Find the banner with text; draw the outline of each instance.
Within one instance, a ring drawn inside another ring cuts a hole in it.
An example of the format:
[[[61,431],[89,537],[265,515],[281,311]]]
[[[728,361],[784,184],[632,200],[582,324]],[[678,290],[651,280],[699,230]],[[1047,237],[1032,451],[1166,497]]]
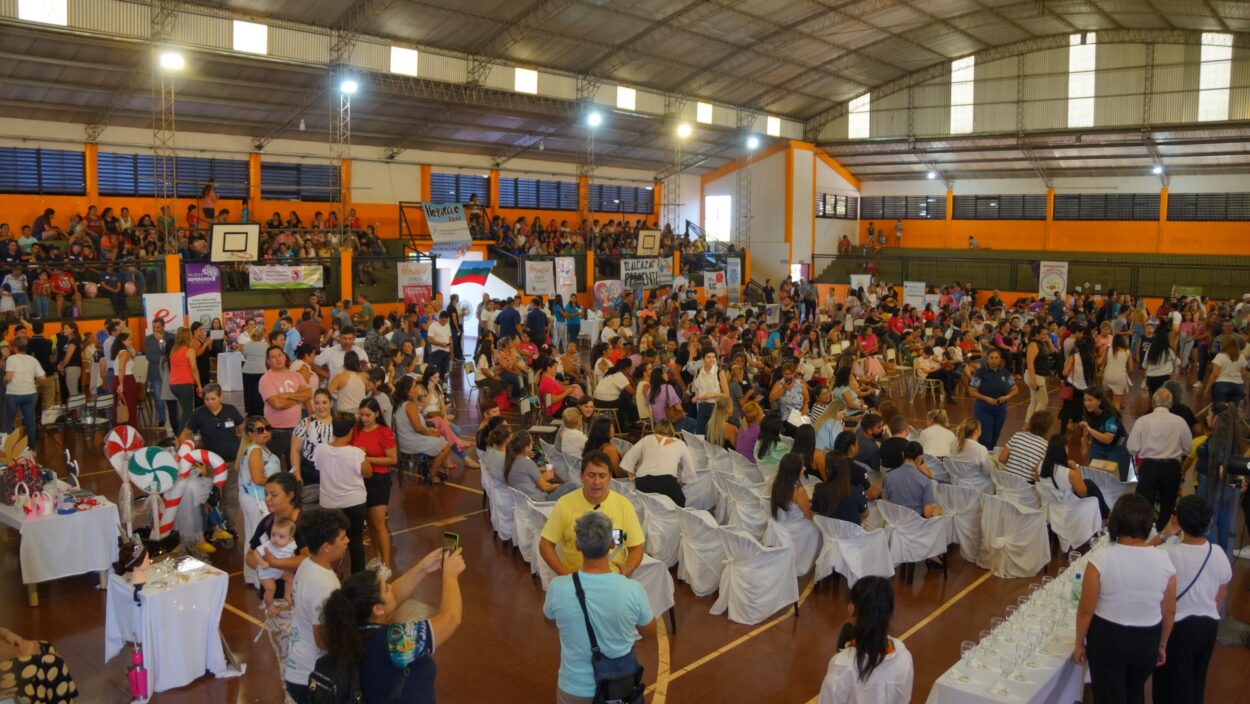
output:
[[[641,259],[621,259],[620,262],[622,282],[626,290],[657,288],[660,284],[660,259],[643,258]]]
[[[909,305],[919,310],[924,309],[925,297],[925,282],[905,281],[903,300],[904,304]]]
[[[1039,298],[1065,297],[1068,287],[1068,262],[1041,261],[1039,267]]]
[[[208,327],[214,319],[220,320],[222,316],[221,275],[220,268],[214,264],[205,264],[194,263],[185,265],[186,281],[186,302],[189,323],[200,322]]]
[[[525,260],[525,277],[524,290],[526,294],[541,295],[552,295],[556,294],[554,267],[554,263],[549,260],[536,261]]]
[[[432,261],[409,261],[401,261],[397,264],[398,270],[397,282],[399,298],[406,304],[414,304],[422,305],[432,299]]]
[[[422,205],[433,243],[431,252],[448,258],[461,258],[468,251],[471,241],[469,226],[462,205],[458,203],[427,203]]]
[[[728,258],[727,263],[726,275],[728,290],[728,302],[732,304],[740,301],[741,297],[742,275],[741,260],[737,258]]]
[[[251,265],[249,269],[250,289],[281,289],[304,288],[321,288],[324,284],[324,271],[322,265],[274,266],[265,266]]]
[[[578,293],[575,258],[571,257],[557,257],[555,260],[556,276],[556,289],[558,294],[567,297]]]
[[[167,332],[173,333],[185,325],[185,293],[155,293],[153,294],[144,294],[143,299],[146,330],[151,331],[154,320],[159,319],[164,322]]]
[[[727,295],[726,271],[704,271],[704,278],[706,291],[709,296],[717,297]]]

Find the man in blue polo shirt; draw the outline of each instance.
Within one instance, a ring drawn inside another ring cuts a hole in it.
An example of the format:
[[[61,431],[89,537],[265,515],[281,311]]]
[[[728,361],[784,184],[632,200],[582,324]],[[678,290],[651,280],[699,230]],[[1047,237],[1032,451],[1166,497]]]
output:
[[[498,328],[499,338],[516,337],[518,328],[521,323],[521,317],[519,312],[516,307],[519,303],[519,298],[510,298],[505,301],[504,307],[497,316],[495,321]]]
[[[542,300],[536,297],[531,300],[529,312],[527,314],[525,323],[530,339],[535,345],[540,346],[546,343],[547,336],[548,320],[546,312],[542,309]]]

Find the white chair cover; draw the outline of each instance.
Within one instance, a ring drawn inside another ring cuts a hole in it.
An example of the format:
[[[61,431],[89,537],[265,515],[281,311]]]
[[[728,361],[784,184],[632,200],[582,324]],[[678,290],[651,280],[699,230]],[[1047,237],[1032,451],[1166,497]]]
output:
[[[668,567],[661,562],[644,553],[643,559],[641,563],[631,576],[633,580],[641,584],[646,592],[649,604],[655,616],[659,619],[675,605],[675,584]]]
[[[568,472],[567,481],[579,487],[582,487],[581,472],[581,458],[568,455],[563,455],[565,461],[568,466]]]
[[[812,519],[823,538],[821,550],[816,560],[814,578],[818,580],[827,577],[835,571],[845,577],[849,587],[864,576],[892,577],[895,572],[894,565],[890,558],[888,540],[884,530],[865,530],[857,524],[818,515]]]
[[[717,505],[717,493],[713,483],[713,470],[700,470],[694,480],[686,483],[682,488],[686,499],[686,506],[692,508],[703,510],[710,510]]]
[[[793,550],[788,547],[765,547],[749,535],[739,530],[728,528],[717,528],[726,556],[726,561],[721,578],[718,597],[709,613],[716,615],[727,613],[730,621],[750,625],[756,624],[799,600],[798,585],[793,576]]]
[[[709,466],[709,459],[707,451],[709,447],[702,437],[689,432],[685,430],[681,430],[681,436],[690,451],[692,457],[698,469],[702,470]]]
[[[551,458],[560,453],[553,444],[540,437],[538,438],[539,444],[544,456],[554,465],[555,461]]]
[[[1037,509],[1041,507],[1040,499],[1033,485],[1019,475],[1003,470],[997,470],[989,473],[996,488],[995,494],[1000,496],[1019,506]]]
[[[544,563],[538,549],[541,538],[541,532],[545,525],[547,518],[556,502],[536,502],[527,498],[524,502],[518,501],[514,514],[516,539],[519,550],[530,566],[531,573],[535,574],[539,573],[539,564]]]
[[[1092,497],[1080,498],[1059,490],[1046,480],[1041,480],[1037,486],[1047,517],[1051,529],[1059,539],[1059,547],[1064,552],[1089,541],[1102,527],[1102,519],[1096,498]]]
[[[944,462],[944,466],[951,479],[953,485],[972,488],[982,493],[993,494],[995,486],[991,478],[984,473],[978,465],[947,458]]]
[[[554,449],[544,454],[548,461],[552,466],[558,478],[565,482],[570,481],[570,469],[569,464],[564,454]]]
[[[975,564],[980,553],[981,541],[981,522],[980,491],[970,487],[954,485],[934,484],[935,496],[944,516],[950,516],[955,541],[960,545],[960,553],[964,560]]]
[[[1136,493],[1137,481],[1122,482],[1110,473],[1088,467],[1082,466],[1081,471],[1085,481],[1091,481],[1098,486],[1108,507],[1112,509],[1120,497],[1127,493]]]
[[[646,539],[645,552],[669,568],[677,563],[679,556],[680,530],[678,515],[679,508],[667,495],[636,492],[635,496],[645,507],[645,517],[642,521]]]
[[[779,470],[779,464],[775,462],[758,462],[755,466],[763,478],[763,482],[771,485]]]
[[[925,464],[933,474],[933,479],[942,484],[948,484],[952,483],[950,474],[945,465],[946,460],[926,453],[923,457]]]
[[[728,487],[733,481],[732,475],[727,472],[714,469],[710,470],[712,483],[716,496],[716,501],[713,515],[718,524],[723,525],[727,524],[732,516],[733,500]]]
[[[810,519],[806,518],[798,508],[792,505],[791,509],[777,517],[769,516],[762,544],[773,546],[788,546],[794,550],[795,579],[799,578],[811,571],[821,545],[820,533]]]
[[[680,535],[678,573],[678,578],[687,583],[698,597],[706,596],[718,590],[725,559],[725,552],[717,532],[718,526],[709,512],[686,507],[678,511]]]
[[[730,461],[729,455],[730,451],[723,447],[710,444],[704,441],[704,454],[706,458],[706,466],[727,465]]]
[[[254,535],[257,527],[261,521],[269,512],[265,504],[244,492],[240,490],[238,498],[243,517],[243,535],[247,541]],[[246,584],[256,587],[260,587],[260,580],[256,571],[244,563],[243,576]]]
[[[942,515],[926,519],[909,508],[881,500],[876,503],[886,523],[890,555],[895,565],[918,562],[944,554],[952,540],[951,516]]]
[[[978,565],[983,568],[991,570],[995,576],[1002,578],[1025,578],[1034,576],[1049,563],[1051,555],[1045,513],[1037,509],[1017,506],[1003,497],[983,494],[980,499],[982,511],[982,545]]]
[[[729,519],[729,525],[736,526],[756,539],[761,541],[767,528],[768,519],[768,512],[766,500],[757,495],[754,491],[742,484],[729,480],[728,485],[729,494],[732,498],[732,507]]]
[[[513,540],[515,533],[515,495],[511,487],[493,478],[486,472],[482,472],[481,476],[483,480],[494,484],[490,507],[490,515],[493,529],[500,539],[506,541]]]
[[[610,442],[615,447],[616,447],[622,457],[633,447],[633,443],[626,440],[620,437],[613,437]]]
[[[750,483],[761,483],[765,481],[764,475],[756,464],[747,459],[737,452],[730,454],[732,473]]]

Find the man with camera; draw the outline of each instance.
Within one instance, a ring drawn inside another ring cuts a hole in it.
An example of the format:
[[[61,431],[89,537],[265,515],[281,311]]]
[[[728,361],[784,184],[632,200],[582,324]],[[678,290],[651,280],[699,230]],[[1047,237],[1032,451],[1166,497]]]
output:
[[[610,519],[613,530],[614,544],[607,559],[612,570],[629,577],[642,562],[645,537],[635,510],[627,498],[611,490],[611,463],[608,457],[600,451],[591,451],[584,456],[581,471],[582,489],[565,495],[558,500],[541,533],[540,553],[547,565],[559,575],[567,575],[583,568],[583,554],[577,542],[575,523],[582,515],[592,511],[600,512]]]

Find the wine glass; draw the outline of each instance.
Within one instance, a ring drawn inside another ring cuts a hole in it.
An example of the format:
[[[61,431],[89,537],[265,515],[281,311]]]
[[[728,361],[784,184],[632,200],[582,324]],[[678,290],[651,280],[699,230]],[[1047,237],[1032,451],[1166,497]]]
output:
[[[1011,675],[1011,679],[1021,682],[1029,682],[1018,670],[1029,667],[1029,659],[1032,654],[1032,649],[1027,640],[1023,640],[1017,644],[1015,653],[1017,657],[1019,668]]]
[[[1074,549],[1067,552],[1067,559],[1069,566],[1075,565],[1076,562],[1080,559],[1081,555],[1079,551]]]
[[[980,643],[988,655],[995,655],[997,650],[993,631],[989,629],[985,629],[980,632]]]
[[[972,682],[972,678],[965,674],[965,671],[974,667],[974,661],[977,644],[972,641],[962,641],[960,645],[960,655],[963,665],[963,669],[957,669],[956,674],[956,680],[962,683]]]
[[[1014,670],[1016,665],[1014,655],[1015,654],[1005,653],[999,657],[999,668],[1002,675],[1002,679],[998,681],[990,691],[993,695],[1004,697],[1010,696],[1011,692],[1006,687],[1007,681]]]

